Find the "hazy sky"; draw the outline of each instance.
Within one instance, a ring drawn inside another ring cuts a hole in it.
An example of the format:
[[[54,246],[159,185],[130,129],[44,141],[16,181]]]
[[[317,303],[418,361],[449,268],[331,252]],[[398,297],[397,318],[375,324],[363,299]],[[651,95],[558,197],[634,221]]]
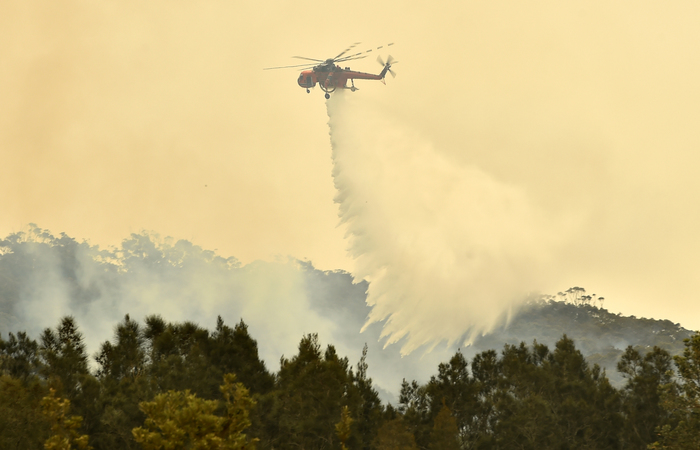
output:
[[[145,229],[184,239],[246,262],[285,254],[308,259],[322,269],[353,269],[337,214],[325,101],[319,88],[308,94],[296,84],[295,70],[261,71],[263,67],[294,64],[293,54],[319,59],[333,56],[355,41],[361,50],[392,42],[398,77],[382,83],[362,81],[352,98],[385,119],[415,132],[454,167],[472,167],[521,192],[546,214],[575,222],[574,230],[556,260],[557,273],[545,278],[541,289],[549,294],[576,285],[607,298],[605,306],[614,311],[681,322],[685,327],[700,328],[700,305],[695,284],[700,272],[699,206],[700,124],[700,4],[694,1],[484,2],[393,2],[357,1],[304,5],[292,2],[96,1],[47,2],[24,0],[0,3],[0,190],[2,197],[0,236],[20,229],[28,222],[101,245],[115,245],[130,233]],[[351,63],[354,69],[373,72],[381,69],[372,57]]]

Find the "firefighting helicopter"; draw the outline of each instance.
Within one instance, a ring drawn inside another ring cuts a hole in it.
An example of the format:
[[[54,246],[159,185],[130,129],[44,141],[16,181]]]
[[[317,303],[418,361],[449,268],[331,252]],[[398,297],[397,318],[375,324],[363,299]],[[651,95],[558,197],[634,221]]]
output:
[[[292,57],[313,62],[304,64],[264,68],[263,70],[267,70],[291,68],[298,68],[302,71],[297,81],[299,85],[309,93],[311,88],[318,84],[325,93],[325,98],[329,99],[331,94],[338,88],[349,89],[353,92],[358,89],[354,84],[354,79],[379,80],[383,82],[387,72],[396,77],[395,72],[390,68],[397,63],[390,54],[385,62],[379,55],[377,60],[383,67],[382,71],[377,75],[352,70],[348,67],[341,67],[341,64],[354,60],[366,58],[370,52],[385,48],[381,46],[361,52],[345,56],[350,51],[360,43],[356,42],[334,57],[323,60],[297,56]],[[346,86],[349,79],[352,86]],[[392,42],[385,47],[393,46]]]

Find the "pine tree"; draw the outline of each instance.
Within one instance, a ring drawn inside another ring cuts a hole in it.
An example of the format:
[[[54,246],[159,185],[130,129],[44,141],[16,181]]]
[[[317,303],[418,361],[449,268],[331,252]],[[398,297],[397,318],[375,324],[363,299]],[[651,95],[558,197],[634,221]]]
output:
[[[9,333],[8,340],[4,341],[0,336],[0,373],[4,373],[14,378],[18,378],[25,381],[38,374],[39,365],[38,346],[37,342],[29,338],[25,332],[18,332],[17,334]]]
[[[668,416],[665,424],[657,430],[660,439],[648,448],[653,449],[662,449],[675,450],[700,448],[700,331],[690,338],[684,340],[685,347],[683,355],[675,356],[674,360],[680,376],[681,384],[671,383],[666,384],[662,390],[662,407]]]
[[[337,440],[335,426],[341,414],[342,407],[348,403],[348,393],[352,388],[352,379],[347,358],[340,358],[330,344],[322,355],[317,335],[311,334],[303,337],[299,345],[299,353],[290,359],[282,358],[273,403],[268,416],[263,419],[268,424],[263,441],[265,446],[282,449],[293,448],[322,448],[334,445]]]
[[[55,331],[48,328],[43,332],[39,349],[43,364],[43,375],[57,384],[62,395],[71,400],[75,399],[81,389],[81,384],[89,373],[87,362],[88,358],[82,334],[78,330],[75,320],[71,315],[61,318],[59,325]]]
[[[372,441],[383,422],[383,408],[379,396],[372,383],[372,379],[367,375],[368,365],[366,361],[368,348],[366,343],[363,348],[362,355],[357,365],[357,369],[352,379],[352,388],[348,393],[348,400],[352,405],[354,426],[353,429],[353,434],[350,440],[353,448],[357,448],[363,450],[370,450]]]
[[[248,327],[242,319],[233,329],[224,324],[222,318],[218,315],[216,328],[211,337],[209,356],[212,365],[223,373],[236,373],[238,379],[254,393],[265,394],[273,388],[274,380],[259,357],[257,342],[248,334]]]
[[[468,364],[462,353],[458,351],[450,360],[449,363],[440,363],[437,376],[432,376],[427,386],[427,394],[430,399],[432,420],[438,420],[436,416],[445,405],[449,409],[464,440],[468,440],[476,434],[478,426],[476,421],[478,406],[478,393],[479,387],[475,379],[469,376]]]
[[[657,440],[655,430],[661,423],[663,411],[661,405],[660,390],[661,386],[671,383],[672,369],[672,358],[666,350],[656,347],[650,352],[643,356],[629,345],[618,364],[618,369],[628,381],[624,389],[623,410],[625,417],[624,438],[627,445],[638,446],[646,446]]]
[[[101,385],[99,400],[100,405],[99,424],[91,434],[91,441],[101,449],[131,449],[137,447],[131,430],[143,422],[146,417],[139,408],[139,403],[152,399],[155,387],[149,379],[146,352],[146,342],[139,324],[126,315],[123,321],[116,326],[114,340],[103,343],[95,361],[98,363],[97,375]]]

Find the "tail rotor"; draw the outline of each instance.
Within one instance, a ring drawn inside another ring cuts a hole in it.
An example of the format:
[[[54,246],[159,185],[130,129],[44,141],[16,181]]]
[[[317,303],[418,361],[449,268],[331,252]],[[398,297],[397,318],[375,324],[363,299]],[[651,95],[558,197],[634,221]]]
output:
[[[377,59],[377,62],[384,67],[383,73],[389,72],[395,79],[396,73],[391,69],[392,65],[399,63],[395,60],[390,54],[387,58],[386,62],[382,59],[380,55],[379,55]]]

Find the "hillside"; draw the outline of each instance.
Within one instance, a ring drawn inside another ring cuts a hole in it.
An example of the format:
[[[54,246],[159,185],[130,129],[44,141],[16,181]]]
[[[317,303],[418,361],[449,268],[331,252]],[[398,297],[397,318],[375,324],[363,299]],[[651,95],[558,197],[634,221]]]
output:
[[[573,302],[563,295],[532,298],[506,323],[486,335],[477,337],[471,344],[465,347],[458,343],[447,349],[447,353],[453,353],[459,349],[468,359],[480,352],[491,349],[501,350],[505,344],[531,343],[535,341],[551,348],[565,334],[575,342],[576,346],[591,364],[597,364],[606,369],[607,374],[614,385],[621,386],[623,381],[616,368],[619,357],[630,344],[644,354],[655,346],[667,349],[672,355],[681,354],[684,347],[683,340],[690,337],[694,332],[668,320],[641,318],[614,313],[585,301],[585,289],[572,287],[578,294]],[[353,284],[351,275],[343,271],[325,272],[315,270],[310,263],[305,263],[304,269],[309,280],[309,297],[315,309],[335,321],[345,324],[345,338],[359,345],[364,341],[380,340],[380,326],[371,327],[361,336],[354,331],[362,326],[370,308],[364,303],[366,283]],[[387,358],[398,364],[400,357],[397,350],[400,343],[383,350]],[[438,345],[434,351],[440,351],[444,346]],[[411,360],[416,355],[408,355]]]
[[[530,344],[535,340],[552,348],[555,342],[564,334],[575,341],[577,347],[591,364],[595,363],[606,369],[608,376],[614,384],[621,386],[622,380],[616,369],[617,360],[629,344],[644,353],[656,346],[663,348],[675,355],[682,353],[684,346],[683,340],[691,336],[693,332],[667,320],[659,320],[614,314],[605,309],[589,305],[576,305],[560,301],[549,300],[530,303],[507,325],[477,339],[472,346],[477,351],[493,348],[502,348],[505,343],[515,344],[524,341]]]
[[[390,401],[403,378],[426,381],[438,364],[447,360],[459,349],[468,358],[488,349],[502,350],[504,344],[531,343],[535,340],[550,347],[564,334],[575,341],[577,347],[589,361],[605,368],[613,383],[619,386],[621,381],[616,369],[617,360],[628,344],[645,351],[656,345],[678,355],[691,331],[669,321],[613,314],[595,304],[582,288],[572,288],[564,295],[530,299],[511,320],[465,347],[461,341],[449,347],[439,343],[432,351],[423,348],[407,356],[400,356],[400,343],[384,348],[381,323],[370,325],[363,333],[359,333],[370,310],[366,303],[367,282],[353,283],[351,274],[341,271],[319,271],[309,262],[291,260],[281,263],[256,262],[242,267],[233,257],[225,259],[186,241],[159,240],[157,236],[145,233],[131,235],[120,248],[104,250],[61,234],[57,238],[44,229],[32,228],[28,232],[13,234],[0,241],[0,334],[24,330],[35,336],[65,315],[73,315],[84,330],[90,351],[96,350],[98,344],[111,337],[113,323],[128,314],[138,318],[157,312],[169,320],[191,320],[206,326],[212,326],[220,313],[229,323],[244,319],[261,345],[261,354],[272,369],[282,354],[291,354],[303,333],[317,333],[324,342],[333,343],[353,361],[358,361],[362,347],[367,343],[369,371],[385,399]]]

